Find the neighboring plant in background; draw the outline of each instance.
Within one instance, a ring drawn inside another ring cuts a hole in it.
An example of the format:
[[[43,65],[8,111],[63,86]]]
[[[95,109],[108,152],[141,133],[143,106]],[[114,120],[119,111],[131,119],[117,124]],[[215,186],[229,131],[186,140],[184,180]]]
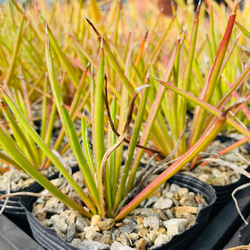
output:
[[[196,143],[203,132],[212,127],[216,118],[216,113],[205,107],[201,107],[198,98],[196,102],[193,100],[196,94],[193,90],[193,86],[192,73],[196,74],[201,70],[196,66],[198,65],[197,56],[195,56],[196,41],[199,21],[199,14],[200,6],[198,6],[196,12],[189,44],[189,47],[183,79],[179,76],[181,61],[181,51],[186,49],[184,44],[180,39],[177,45],[177,49],[175,61],[174,70],[171,75],[165,75],[163,80],[156,79],[161,85],[157,93],[157,97],[151,108],[151,114],[155,116],[160,122],[158,134],[165,135],[157,138],[157,134],[151,134],[151,138],[156,148],[162,152],[167,156],[175,149],[175,157],[179,157]],[[199,98],[207,103],[211,103],[214,97],[220,94],[219,101],[215,106],[219,111],[223,111],[224,107],[233,103],[235,99],[239,101],[239,96],[235,91],[241,88],[241,97],[246,98],[245,103],[230,113],[227,123],[232,127],[247,136],[248,131],[238,127],[238,122],[243,115],[245,122],[249,122],[249,118],[248,111],[244,107],[249,99],[249,91],[246,86],[245,83],[249,76],[250,72],[250,64],[247,64],[233,84],[227,83],[227,89],[223,94],[219,90],[221,84],[220,79],[227,76],[222,72],[226,67],[233,67],[230,63],[230,57],[235,47],[235,42],[226,55],[227,50],[234,25],[238,5],[236,5],[229,19],[227,27],[223,38],[219,47],[218,52],[205,83],[198,86],[201,90]],[[188,143],[186,143],[186,136],[181,136],[186,125],[186,112],[189,108],[189,104],[188,100],[192,103],[195,108],[192,124],[189,128],[190,134],[188,137]],[[148,138],[150,132],[146,129],[151,126],[149,122],[149,126],[146,125],[141,141],[143,145],[143,138]],[[196,166],[197,156],[192,162],[191,167]],[[159,119],[164,113],[165,119]],[[164,124],[167,119],[167,125]],[[239,146],[239,143],[234,145]]]

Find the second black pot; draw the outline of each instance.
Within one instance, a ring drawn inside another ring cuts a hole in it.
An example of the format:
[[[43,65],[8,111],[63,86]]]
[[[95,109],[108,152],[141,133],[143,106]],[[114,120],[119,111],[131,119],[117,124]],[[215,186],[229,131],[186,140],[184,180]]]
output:
[[[197,216],[195,225],[194,225],[184,232],[180,234],[173,237],[170,242],[160,247],[153,249],[182,249],[190,243],[207,225],[211,209],[216,199],[216,195],[214,189],[210,186],[199,180],[193,177],[187,175],[181,174],[177,174],[167,182],[179,184],[179,186],[188,188],[191,191],[197,194],[202,194],[209,205],[200,210]],[[60,250],[69,249],[76,250],[77,248],[67,243],[62,239],[58,236],[54,230],[42,225],[33,215],[31,212],[34,203],[37,197],[24,197],[20,200],[24,206],[26,210],[27,217],[34,237],[40,245],[50,250]],[[44,188],[40,187],[40,191]],[[39,184],[36,185],[40,186]]]

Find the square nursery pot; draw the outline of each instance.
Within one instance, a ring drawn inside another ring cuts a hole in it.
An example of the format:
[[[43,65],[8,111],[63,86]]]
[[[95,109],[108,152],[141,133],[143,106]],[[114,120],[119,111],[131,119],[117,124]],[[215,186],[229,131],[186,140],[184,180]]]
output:
[[[185,249],[186,246],[196,238],[199,234],[207,225],[211,209],[216,199],[216,195],[214,189],[209,185],[191,176],[186,175],[178,173],[167,182],[174,183],[182,187],[186,187],[192,192],[202,194],[208,204],[208,206],[200,209],[197,215],[196,219],[196,223],[187,230],[179,235],[175,235],[167,244],[160,246],[152,248],[157,250],[164,249]],[[79,249],[66,242],[56,234],[55,230],[47,227],[43,225],[35,218],[31,212],[33,207],[33,204],[37,198],[35,197],[27,197],[23,196],[21,202],[26,210],[27,217],[30,224],[31,229],[34,238],[40,245],[49,250],[70,249],[74,250]],[[40,187],[40,192],[44,189],[38,184],[36,184]]]
[[[22,249],[29,250],[41,250],[45,249],[40,246],[31,238],[24,232],[12,222],[5,216],[2,213],[0,216],[0,249],[3,250],[18,250]]]

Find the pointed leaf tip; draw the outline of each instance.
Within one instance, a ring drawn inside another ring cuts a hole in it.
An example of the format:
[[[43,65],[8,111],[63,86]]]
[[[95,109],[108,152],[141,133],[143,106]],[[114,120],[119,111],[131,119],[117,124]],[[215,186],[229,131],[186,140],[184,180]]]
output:
[[[239,0],[235,6],[232,14],[235,15],[236,15],[236,13],[241,3],[241,0]]]
[[[103,49],[103,41],[104,39],[102,35],[101,40],[101,49]]]
[[[84,17],[85,19],[92,28],[97,35],[100,36],[100,34],[97,30],[93,23],[85,16]]]
[[[135,92],[138,93],[142,90],[148,87],[150,87],[150,84],[148,84],[146,85],[140,86],[135,89]]]

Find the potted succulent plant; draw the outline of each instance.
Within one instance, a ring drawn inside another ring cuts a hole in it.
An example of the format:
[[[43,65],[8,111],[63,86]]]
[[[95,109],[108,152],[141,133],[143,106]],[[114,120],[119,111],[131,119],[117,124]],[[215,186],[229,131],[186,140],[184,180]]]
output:
[[[156,199],[160,189],[166,193],[173,189],[165,182],[191,161],[193,166],[196,161],[198,154],[206,149],[227,123],[243,134],[249,137],[248,130],[230,118],[230,111],[242,105],[243,101],[223,103],[228,107],[217,106],[208,99],[190,94],[189,84],[192,78],[192,68],[201,76],[195,55],[196,40],[198,29],[200,6],[198,6],[194,20],[190,40],[186,39],[183,31],[168,56],[165,50],[160,54],[166,37],[174,22],[180,27],[178,19],[173,18],[157,41],[150,55],[150,60],[144,60],[144,56],[154,33],[150,31],[142,40],[134,61],[131,51],[132,35],[123,44],[127,45],[119,49],[118,34],[121,11],[121,5],[114,3],[106,20],[112,20],[104,25],[103,18],[95,1],[91,1],[94,25],[87,17],[81,24],[79,17],[76,31],[66,37],[66,47],[59,46],[62,40],[56,38],[48,23],[40,23],[42,30],[36,29],[35,22],[31,27],[37,38],[45,37],[45,49],[46,61],[45,68],[48,73],[49,85],[44,88],[43,97],[49,96],[62,124],[62,129],[58,137],[60,142],[66,136],[69,148],[73,153],[81,171],[75,175],[70,174],[54,150],[62,150],[57,146],[51,147],[44,137],[38,134],[15,98],[15,88],[9,80],[7,86],[1,87],[1,98],[4,112],[11,111],[14,117],[12,127],[19,125],[26,136],[32,140],[36,150],[51,161],[70,185],[63,187],[58,180],[50,181],[40,173],[28,155],[23,152],[22,143],[18,144],[9,134],[9,130],[0,127],[0,146],[8,157],[9,164],[12,161],[29,174],[55,197],[47,201],[51,205],[61,200],[61,207],[71,207],[74,215],[68,216],[65,211],[61,218],[68,218],[73,226],[76,221],[91,230],[107,231],[102,224],[111,223],[114,229],[123,227],[125,218],[143,204],[144,200]],[[207,82],[199,88],[214,90],[218,76],[225,65],[225,55],[234,23],[237,7],[231,15],[217,56],[212,65]],[[206,117],[205,126],[199,128],[198,138],[185,149],[185,119],[189,101],[194,104],[198,114],[192,126],[194,132],[196,128],[195,121],[203,123]],[[143,170],[139,168],[143,150],[155,154],[159,157],[168,156],[165,162],[179,156],[169,167],[156,176],[154,166]],[[188,205],[184,206],[193,211],[205,204],[202,196],[196,195],[200,192],[187,181],[185,184],[190,190],[180,187],[171,201],[181,204],[177,197],[181,191],[195,203],[195,209]],[[28,212],[29,220],[33,223],[34,237],[49,234],[55,243],[55,233],[39,231],[38,222]],[[248,76],[248,69],[246,69],[228,92],[221,95],[227,102],[233,91],[243,83],[243,79]],[[194,182],[199,186],[203,186],[202,192],[209,203],[213,203],[213,189],[195,179],[190,182]],[[132,232],[125,232],[120,240],[129,241],[144,247],[150,244],[134,235],[125,236]],[[72,105],[68,107],[65,102],[71,102],[64,89],[69,90],[70,82],[74,84]],[[111,22],[115,24],[112,43],[106,33]],[[71,243],[74,226],[66,227],[67,241]],[[135,182],[141,178],[142,182],[153,181],[136,191]],[[182,236],[184,240],[183,247],[188,241],[183,235],[173,237],[169,244],[176,244]],[[123,142],[129,144],[123,167],[122,162]],[[140,226],[151,228],[149,220],[152,216],[147,215]],[[159,67],[164,69],[163,81],[161,74],[154,65],[162,60],[165,62]],[[203,213],[207,207],[199,212],[197,217],[207,223],[207,217]],[[183,80],[179,76],[180,64],[186,64]],[[93,233],[86,232],[82,230],[82,239],[91,239]],[[186,221],[175,227],[177,233],[184,230]],[[179,118],[181,122],[178,131],[171,130],[179,124],[176,114],[181,109]],[[157,149],[156,150],[146,145],[150,137]],[[133,121],[133,131],[130,138],[127,135],[131,121]],[[196,226],[190,228],[192,235],[201,229]],[[179,178],[191,178],[177,176],[169,182],[181,182]],[[88,132],[92,134],[93,148],[89,143]],[[78,116],[81,121],[79,132],[76,128]],[[154,243],[157,236],[147,231]],[[182,53],[186,53],[187,60],[180,61]],[[68,10],[74,8],[59,8],[68,15]],[[22,19],[32,19],[27,12]],[[160,77],[151,77],[148,71],[150,65],[151,67],[149,72]],[[40,240],[47,248],[49,241]],[[59,240],[65,247],[69,247],[66,242]],[[97,42],[92,30],[97,34],[99,43]],[[92,58],[96,58],[95,51],[99,51],[98,60]],[[144,128],[139,143],[140,129]],[[58,29],[59,38],[61,33],[61,25]],[[60,14],[55,6],[54,13]],[[164,217],[159,208],[159,216]],[[90,222],[82,218],[92,218]],[[57,77],[63,72],[63,78]],[[165,128],[165,121],[170,125]],[[21,8],[16,4],[19,13]],[[13,69],[9,78],[13,77]],[[29,199],[25,203],[31,205]],[[199,107],[203,108],[206,112],[201,111]],[[69,25],[66,21],[63,27]],[[110,126],[105,126],[107,120]],[[93,130],[88,130],[89,124]]]

